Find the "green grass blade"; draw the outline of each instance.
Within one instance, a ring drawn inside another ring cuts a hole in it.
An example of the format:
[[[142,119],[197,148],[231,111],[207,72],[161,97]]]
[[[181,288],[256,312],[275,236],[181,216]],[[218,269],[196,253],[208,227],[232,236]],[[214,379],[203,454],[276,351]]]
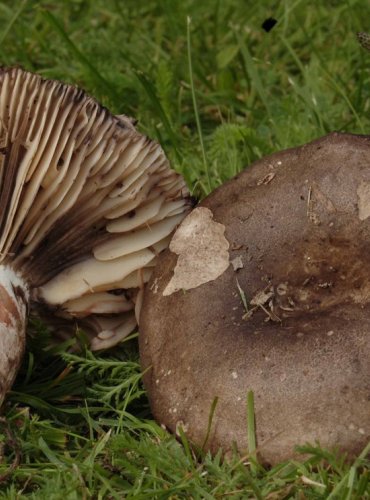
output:
[[[171,141],[174,151],[179,162],[181,162],[182,158],[179,152],[177,144],[177,139],[176,135],[173,130],[169,120],[157,96],[153,85],[143,72],[136,68],[135,73],[136,76],[143,87],[154,107],[158,115],[158,117],[161,121]]]
[[[272,116],[272,112],[267,95],[258,70],[249,50],[247,45],[244,39],[241,35],[239,29],[233,27],[233,31],[236,37],[242,56],[244,62],[245,68],[246,73],[249,74],[252,84],[253,88],[255,89],[259,96],[269,116]]]
[[[201,449],[202,453],[204,451],[209,439],[210,434],[213,420],[215,412],[218,402],[218,397],[216,396],[213,400],[211,406],[209,415],[206,435],[202,444]]]
[[[96,82],[105,93],[114,99],[115,103],[119,106],[121,99],[113,86],[107,81],[87,58],[78,48],[71,39],[57,19],[52,15],[50,11],[45,10],[41,10],[42,15],[49,24],[60,36],[64,41],[71,52],[75,57],[89,72]]]
[[[256,434],[255,423],[254,400],[254,395],[253,391],[249,391],[247,395],[247,426],[248,446],[248,450],[251,461],[251,471],[256,474],[257,468],[256,464],[257,460],[256,451]]]
[[[0,46],[2,46],[4,42],[11,30],[23,11],[28,1],[29,0],[23,0],[20,5],[19,7],[14,13],[8,24],[1,35],[0,36]]]
[[[187,19],[187,47],[188,63],[191,92],[194,112],[198,134],[202,155],[203,162],[207,183],[208,192],[212,191],[211,190],[211,184],[209,168],[204,145],[203,134],[199,114],[195,91],[195,88],[193,74],[192,58],[191,49],[191,34],[190,29],[191,23],[191,19],[189,16]]]

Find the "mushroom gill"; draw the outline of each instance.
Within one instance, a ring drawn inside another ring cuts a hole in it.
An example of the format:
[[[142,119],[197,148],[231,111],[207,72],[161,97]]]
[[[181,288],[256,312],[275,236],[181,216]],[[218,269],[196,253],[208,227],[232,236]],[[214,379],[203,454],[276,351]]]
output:
[[[76,87],[45,79],[18,68],[1,68],[0,73],[0,354],[0,401],[14,378],[24,346],[27,310],[29,306],[53,325],[53,329],[60,335],[73,335],[77,325],[87,332],[93,350],[111,347],[135,329],[139,313],[143,286],[149,279],[158,254],[167,246],[171,234],[190,208],[190,197],[182,177],[171,169],[161,147],[138,132],[127,117],[112,115],[92,98]]]

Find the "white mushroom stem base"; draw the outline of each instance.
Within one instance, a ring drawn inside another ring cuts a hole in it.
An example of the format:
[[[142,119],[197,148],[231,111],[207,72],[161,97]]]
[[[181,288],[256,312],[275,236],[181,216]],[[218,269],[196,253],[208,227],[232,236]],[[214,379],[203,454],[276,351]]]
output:
[[[17,373],[23,356],[25,345],[25,334],[27,319],[27,307],[29,296],[28,288],[24,281],[8,266],[0,265],[0,405],[13,383]]]

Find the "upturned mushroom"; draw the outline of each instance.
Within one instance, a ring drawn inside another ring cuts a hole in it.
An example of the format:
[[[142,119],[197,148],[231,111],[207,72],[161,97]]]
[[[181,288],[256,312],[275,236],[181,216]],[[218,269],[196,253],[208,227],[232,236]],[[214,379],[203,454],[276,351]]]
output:
[[[50,81],[20,69],[0,69],[0,394],[0,403],[13,381],[23,354],[28,310],[32,309],[50,322],[57,335],[73,335],[77,326],[87,332],[93,350],[111,347],[135,329],[140,309],[143,286],[148,280],[159,254],[168,244],[170,235],[189,210],[190,198],[182,177],[171,169],[161,147],[138,132],[126,116],[113,116],[104,108],[78,88],[55,81]]]
[[[248,391],[254,392],[257,447],[258,455],[263,462],[272,464],[297,456],[295,445],[318,442],[324,447],[341,449],[351,456],[360,452],[370,439],[370,266],[370,137],[334,133],[306,145],[274,154],[259,161],[209,196],[185,218],[175,233],[167,251],[162,256],[146,289],[140,324],[140,351],[145,383],[155,418],[174,433],[180,425],[193,443],[215,452],[220,449],[227,452],[235,447],[242,453],[248,453],[246,400]],[[209,425],[212,403],[218,398],[210,430]]]

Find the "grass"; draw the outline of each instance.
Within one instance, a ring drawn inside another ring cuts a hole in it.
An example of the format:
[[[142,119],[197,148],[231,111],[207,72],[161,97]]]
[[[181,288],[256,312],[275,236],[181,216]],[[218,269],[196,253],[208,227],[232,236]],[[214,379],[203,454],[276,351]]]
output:
[[[0,59],[3,65],[19,65],[49,77],[80,85],[115,113],[124,113],[136,117],[143,132],[161,142],[174,167],[183,174],[194,194],[201,198],[256,159],[274,151],[301,144],[334,130],[364,133],[370,130],[370,55],[358,47],[355,32],[369,30],[370,6],[361,0],[255,2],[235,0],[146,0],[71,0],[63,2],[26,0],[0,3]],[[48,334],[39,323],[29,326],[29,344],[20,375],[5,404],[0,425],[0,499],[95,499],[261,498],[270,500],[287,498],[338,499],[369,498],[368,448],[352,463],[313,444],[300,449],[309,457],[302,463],[291,461],[266,470],[246,457],[233,456],[227,461],[202,453],[196,455],[182,432],[178,442],[153,421],[141,381],[136,339],[132,338],[112,352],[97,357],[88,352],[78,355],[68,354],[68,345],[48,346]],[[271,15],[279,21],[269,34],[261,29],[262,22]],[[253,412],[253,395],[249,396],[247,412]],[[253,450],[253,429],[246,427]]]

